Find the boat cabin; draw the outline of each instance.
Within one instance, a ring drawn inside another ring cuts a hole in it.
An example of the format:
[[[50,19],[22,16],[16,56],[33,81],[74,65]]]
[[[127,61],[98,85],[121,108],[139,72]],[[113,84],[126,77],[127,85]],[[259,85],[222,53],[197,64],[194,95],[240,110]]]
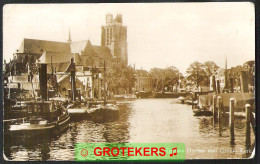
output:
[[[53,102],[55,101],[31,101],[26,103],[27,105],[27,116],[36,116],[42,117],[42,118],[50,121],[54,121],[54,120],[58,118],[56,117],[62,114],[62,108],[58,106]]]

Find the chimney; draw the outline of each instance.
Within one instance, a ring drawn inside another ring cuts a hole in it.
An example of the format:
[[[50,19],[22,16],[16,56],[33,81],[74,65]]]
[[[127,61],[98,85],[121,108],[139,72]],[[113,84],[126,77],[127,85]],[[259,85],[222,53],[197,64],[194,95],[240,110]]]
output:
[[[75,64],[73,58],[71,58],[71,64],[70,62],[71,66],[71,85],[72,97],[72,101],[76,101],[77,92],[76,91],[76,85],[75,70]]]
[[[45,100],[46,102],[47,98],[47,64],[42,64],[42,62],[39,66],[39,74],[40,90],[40,94],[42,98],[42,100]]]

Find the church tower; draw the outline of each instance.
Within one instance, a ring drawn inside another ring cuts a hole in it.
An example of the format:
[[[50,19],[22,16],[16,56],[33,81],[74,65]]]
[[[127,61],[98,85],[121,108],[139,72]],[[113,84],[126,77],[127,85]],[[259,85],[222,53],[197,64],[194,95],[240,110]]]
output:
[[[105,46],[109,48],[113,57],[113,58],[117,58],[127,65],[128,63],[127,44],[127,27],[122,25],[122,16],[121,14],[117,14],[117,15],[114,19],[112,14],[107,14],[106,17],[106,25],[101,27],[102,28],[101,41],[101,46]]]

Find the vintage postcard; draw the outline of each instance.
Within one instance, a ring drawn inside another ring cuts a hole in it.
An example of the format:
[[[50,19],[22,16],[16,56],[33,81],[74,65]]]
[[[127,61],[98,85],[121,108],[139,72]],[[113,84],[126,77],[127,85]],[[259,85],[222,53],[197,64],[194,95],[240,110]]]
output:
[[[3,132],[4,136],[3,153],[5,160],[16,161],[98,161],[145,161],[153,160],[166,161],[200,159],[236,159],[253,158],[255,154],[255,39],[255,12],[253,3],[245,2],[211,3],[131,3],[107,4],[8,4],[3,7],[3,74],[4,86]]]

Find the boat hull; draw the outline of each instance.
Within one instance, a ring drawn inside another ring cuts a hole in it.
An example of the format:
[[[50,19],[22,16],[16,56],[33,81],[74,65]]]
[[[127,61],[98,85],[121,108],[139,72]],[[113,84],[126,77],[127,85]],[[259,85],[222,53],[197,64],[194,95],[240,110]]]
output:
[[[88,107],[84,107],[80,108],[70,108],[72,109],[68,108],[67,110],[70,116],[71,120],[75,120],[74,121],[78,120],[82,120],[87,118],[88,114]]]
[[[68,128],[69,127],[70,117],[68,114],[61,119],[55,122],[41,125],[39,124],[32,124],[26,123],[14,125],[9,125],[9,130],[7,131],[7,135],[9,135],[12,137],[31,137],[39,135],[51,135],[52,133],[56,133],[61,132]]]
[[[117,109],[112,109],[108,107],[103,108],[101,107],[102,108],[97,108],[93,109],[90,111],[89,111],[88,115],[90,116],[91,120],[95,121],[96,122],[101,122],[114,121],[118,119],[119,117],[119,110]]]

